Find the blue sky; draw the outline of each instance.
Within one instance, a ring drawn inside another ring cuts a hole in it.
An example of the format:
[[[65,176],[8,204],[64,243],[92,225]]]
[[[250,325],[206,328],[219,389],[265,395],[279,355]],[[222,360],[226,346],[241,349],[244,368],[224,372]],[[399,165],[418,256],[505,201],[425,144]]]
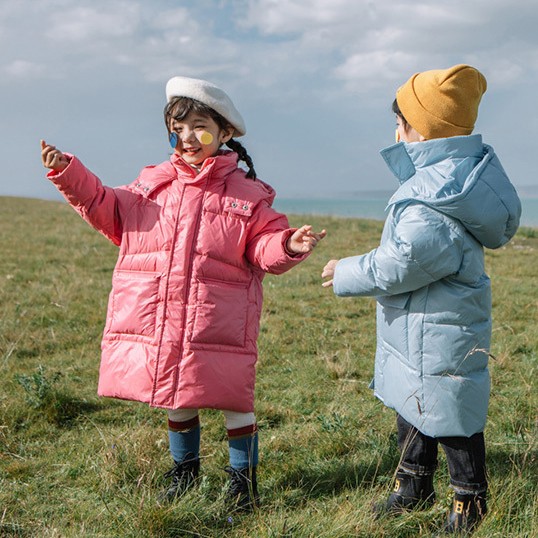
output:
[[[397,184],[379,156],[379,150],[393,142],[395,121],[390,109],[396,88],[415,72],[469,62],[485,73],[489,87],[483,99],[476,128],[495,149],[514,183],[523,193],[532,186],[538,191],[536,166],[538,62],[538,5],[535,0],[464,0],[444,1],[396,0],[199,0],[195,2],[164,0],[0,0],[0,115],[2,171],[0,194],[57,199],[54,188],[45,181],[39,153],[40,137],[76,155],[106,183],[113,186],[131,182],[143,166],[166,160],[169,151],[162,116],[166,80],[175,75],[205,78],[226,89],[245,118],[248,132],[242,141],[253,158],[259,176],[274,186],[281,197],[341,197],[357,191],[394,189]]]

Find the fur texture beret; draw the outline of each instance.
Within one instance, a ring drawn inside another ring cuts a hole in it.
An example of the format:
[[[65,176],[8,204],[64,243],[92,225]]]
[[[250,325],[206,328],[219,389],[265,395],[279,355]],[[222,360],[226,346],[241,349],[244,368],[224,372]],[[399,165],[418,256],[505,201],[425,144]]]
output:
[[[166,85],[166,97],[168,103],[174,97],[186,97],[194,99],[203,103],[213,109],[226,119],[235,128],[234,137],[242,136],[246,134],[246,129],[244,121],[242,117],[227,94],[221,89],[215,85],[204,80],[177,76],[170,79]]]

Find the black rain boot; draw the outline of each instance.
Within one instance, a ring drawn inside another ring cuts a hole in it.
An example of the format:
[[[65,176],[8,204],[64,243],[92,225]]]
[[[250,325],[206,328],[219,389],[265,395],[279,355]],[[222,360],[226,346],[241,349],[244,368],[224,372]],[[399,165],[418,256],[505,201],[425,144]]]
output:
[[[476,494],[465,494],[455,493],[451,512],[449,513],[448,520],[443,529],[443,534],[449,534],[470,535],[485,516],[487,512],[486,492]]]
[[[164,474],[164,478],[172,478],[172,482],[166,491],[163,491],[159,497],[159,501],[164,502],[169,502],[183,495],[189,488],[193,486],[199,474],[200,464],[199,458],[194,458],[193,453],[188,453],[181,462],[173,462],[175,463],[174,467]]]
[[[435,501],[435,492],[433,486],[433,474],[420,476],[412,475],[399,471],[396,473],[395,486],[393,491],[385,502],[378,503],[373,506],[374,513],[379,517],[386,513],[399,514],[407,510],[411,510],[417,508],[425,509],[430,507]]]
[[[230,467],[226,467],[225,470],[230,476],[230,484],[226,496],[228,504],[237,509],[244,511],[250,511],[255,507],[259,507],[259,497],[257,489],[256,467],[237,469]]]

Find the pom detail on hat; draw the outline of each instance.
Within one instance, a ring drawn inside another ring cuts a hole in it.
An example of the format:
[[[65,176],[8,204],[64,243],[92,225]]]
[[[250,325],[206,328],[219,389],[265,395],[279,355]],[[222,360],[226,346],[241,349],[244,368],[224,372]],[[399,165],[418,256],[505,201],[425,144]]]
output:
[[[478,109],[481,99],[487,88],[486,78],[476,69],[466,64],[459,64],[448,69],[427,71],[415,74],[402,86],[397,90],[396,97],[399,108],[406,120],[414,129],[427,139],[451,137],[472,134],[478,114]]]
[[[178,76],[170,79],[166,85],[166,97],[168,103],[174,97],[187,97],[201,102],[213,109],[226,119],[235,129],[234,136],[238,137],[246,134],[246,129],[244,121],[242,117],[227,94],[221,89],[215,85],[204,80]]]

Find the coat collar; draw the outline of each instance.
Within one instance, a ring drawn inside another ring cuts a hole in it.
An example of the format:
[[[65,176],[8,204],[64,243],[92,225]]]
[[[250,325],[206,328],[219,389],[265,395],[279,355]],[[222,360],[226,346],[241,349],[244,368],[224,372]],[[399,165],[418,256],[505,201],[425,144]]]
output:
[[[225,151],[205,161],[199,174],[188,164],[176,154],[171,155],[170,160],[155,166],[149,166],[143,169],[139,177],[131,186],[134,191],[139,193],[147,198],[154,190],[167,183],[176,180],[193,185],[205,181],[209,176],[212,180],[225,182],[227,176],[237,168],[237,163],[238,157],[235,152]]]
[[[483,151],[482,135],[477,135],[462,136],[430,140],[422,142],[407,143],[401,142],[383,149],[380,153],[389,168],[399,181],[403,183],[412,177],[418,169],[432,165],[448,158],[456,159],[471,156],[480,156]]]
[[[205,160],[199,172],[183,160],[179,155],[175,153],[171,155],[170,160],[172,166],[176,169],[178,177],[182,182],[192,184],[198,183],[206,180],[208,175],[210,175],[215,178],[220,178],[224,179],[228,174],[234,171],[237,167],[238,156],[237,153],[230,151],[219,151],[218,154]]]

